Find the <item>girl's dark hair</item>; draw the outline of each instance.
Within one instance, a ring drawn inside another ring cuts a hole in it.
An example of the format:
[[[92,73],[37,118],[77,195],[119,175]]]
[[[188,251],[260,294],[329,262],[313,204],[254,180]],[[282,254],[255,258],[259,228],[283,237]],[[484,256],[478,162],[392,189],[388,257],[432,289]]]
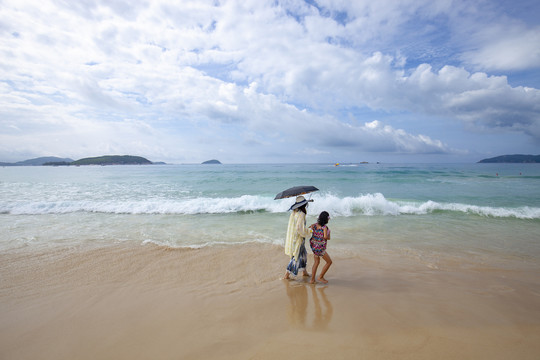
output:
[[[321,212],[318,218],[317,223],[321,226],[323,226],[327,224],[329,220],[329,213],[325,211]]]
[[[299,209],[297,210],[304,212],[304,214],[308,214],[307,213],[306,205],[308,204],[305,204],[300,207],[296,209]]]

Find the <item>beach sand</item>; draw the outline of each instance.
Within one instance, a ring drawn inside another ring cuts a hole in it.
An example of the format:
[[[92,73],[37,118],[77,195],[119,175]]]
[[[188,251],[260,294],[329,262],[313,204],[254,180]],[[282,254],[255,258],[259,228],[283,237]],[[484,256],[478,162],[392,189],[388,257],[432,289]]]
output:
[[[199,249],[173,249],[149,245],[124,245],[96,248],[54,248],[38,250],[27,248],[5,251],[0,256],[0,359],[275,359],[288,357],[296,359],[413,359],[540,359],[540,270],[498,268],[492,265],[462,266],[448,264],[434,268],[410,258],[395,256],[361,256],[333,255],[334,264],[327,275],[328,285],[308,285],[308,279],[281,280],[288,260],[280,246],[257,244],[206,247]],[[314,263],[309,254],[308,266]]]

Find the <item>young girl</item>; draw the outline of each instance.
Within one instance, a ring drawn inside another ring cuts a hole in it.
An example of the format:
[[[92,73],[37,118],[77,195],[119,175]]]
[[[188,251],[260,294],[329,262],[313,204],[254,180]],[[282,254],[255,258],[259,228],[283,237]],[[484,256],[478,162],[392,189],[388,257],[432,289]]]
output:
[[[320,256],[327,262],[323,268],[318,280],[325,284],[329,282],[324,277],[332,263],[332,261],[326,250],[327,242],[330,238],[330,229],[326,225],[329,220],[329,213],[323,210],[320,214],[316,223],[309,226],[313,230],[313,234],[310,240],[310,245],[314,255],[314,264],[312,270],[311,284],[316,283],[316,272],[320,262]]]

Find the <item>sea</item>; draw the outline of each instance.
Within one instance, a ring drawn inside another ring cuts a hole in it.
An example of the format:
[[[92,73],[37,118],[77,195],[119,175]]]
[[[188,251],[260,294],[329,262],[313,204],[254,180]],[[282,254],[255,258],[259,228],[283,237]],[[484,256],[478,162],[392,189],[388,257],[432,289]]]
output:
[[[101,247],[124,245],[175,248],[194,248],[262,243],[283,246],[290,208],[295,198],[273,200],[277,193],[296,185],[314,185],[320,190],[304,196],[312,201],[308,208],[307,223],[314,223],[320,211],[329,211],[332,237],[328,244],[328,254],[374,256],[403,256],[434,268],[450,263],[465,267],[481,263],[511,268],[532,266],[537,268],[540,263],[540,164],[467,164],[285,164],[159,165],[91,166],[21,166],[0,168],[0,251],[37,250],[56,248]]]

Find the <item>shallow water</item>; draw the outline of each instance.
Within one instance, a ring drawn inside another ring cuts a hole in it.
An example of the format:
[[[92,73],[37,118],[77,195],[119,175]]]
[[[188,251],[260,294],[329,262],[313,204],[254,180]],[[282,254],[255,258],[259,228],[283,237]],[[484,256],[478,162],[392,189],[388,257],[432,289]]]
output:
[[[304,164],[300,165],[201,165],[42,167],[0,167],[0,249],[16,249],[21,247],[88,246],[104,246],[121,242],[127,242],[144,245],[150,243],[172,247],[198,247],[218,244],[258,242],[280,244],[284,241],[289,208],[294,199],[272,200],[278,192],[296,185],[315,185],[321,190],[308,196],[314,200],[308,210],[308,222],[314,222],[318,213],[323,210],[330,211],[332,235],[328,250],[349,254],[372,252],[376,254],[391,253],[414,258],[436,268],[457,260],[461,264],[508,261],[510,267],[522,264],[538,264],[540,259],[540,167],[536,164],[469,164],[441,165],[367,164],[335,167],[327,164]]]

